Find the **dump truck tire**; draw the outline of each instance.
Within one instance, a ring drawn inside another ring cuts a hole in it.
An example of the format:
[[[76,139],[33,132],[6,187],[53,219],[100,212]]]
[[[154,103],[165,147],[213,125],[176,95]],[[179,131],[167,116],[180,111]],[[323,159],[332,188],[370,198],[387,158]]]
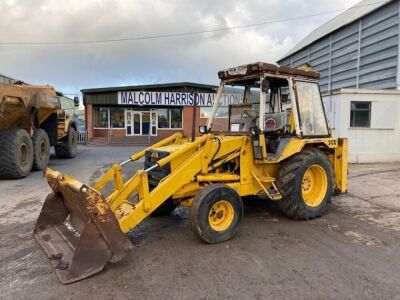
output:
[[[54,149],[55,149],[56,156],[59,158],[73,158],[76,156],[77,148],[77,134],[76,130],[72,127],[70,126],[68,130],[67,136],[65,137],[55,145]]]
[[[27,131],[23,129],[14,128],[0,129],[0,178],[7,179],[16,179],[28,176],[32,168],[33,162],[33,146],[31,138]]]
[[[46,167],[47,167],[50,156],[50,141],[48,135],[46,131],[40,128],[36,128],[32,137],[32,138],[34,157],[32,170],[42,170]]]
[[[327,209],[330,202],[333,191],[333,171],[330,163],[324,153],[318,149],[305,149],[300,153],[290,158],[285,162],[283,162],[277,180],[277,186],[283,197],[278,203],[282,212],[292,219],[305,220],[311,219],[322,216]]]
[[[157,209],[150,214],[151,217],[158,217],[170,215],[176,208],[177,206],[173,201],[172,199],[167,199],[164,203],[160,205]]]
[[[232,238],[236,233],[238,229],[238,226],[243,216],[243,205],[242,200],[236,191],[223,184],[212,184],[200,190],[193,200],[190,209],[190,222],[192,226],[192,230],[199,239],[207,243],[217,243],[226,241]]]

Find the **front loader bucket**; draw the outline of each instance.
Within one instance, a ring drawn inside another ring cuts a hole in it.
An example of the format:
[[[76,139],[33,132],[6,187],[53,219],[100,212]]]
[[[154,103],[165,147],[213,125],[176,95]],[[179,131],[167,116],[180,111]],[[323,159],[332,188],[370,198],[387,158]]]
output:
[[[127,255],[132,248],[132,244],[120,228],[118,221],[102,195],[95,190],[70,177],[48,168],[44,172],[50,186],[53,190],[46,199],[34,230],[34,236],[49,258],[61,281],[65,284],[77,281],[92,275],[101,271],[107,262],[117,262]]]

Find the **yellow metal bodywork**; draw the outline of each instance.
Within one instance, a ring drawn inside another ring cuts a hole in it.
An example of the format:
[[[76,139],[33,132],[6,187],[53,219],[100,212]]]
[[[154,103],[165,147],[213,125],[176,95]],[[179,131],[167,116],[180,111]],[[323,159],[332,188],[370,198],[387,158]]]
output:
[[[56,91],[53,87],[46,85],[8,84],[0,84],[0,129],[7,128],[20,128],[24,129],[32,135],[35,128],[47,121],[52,115],[56,116],[56,122],[54,122],[54,127],[57,127],[57,141],[63,138],[67,135],[70,124],[75,122],[72,115],[66,113],[62,110],[59,98]]]
[[[335,189],[340,192],[345,192],[347,188],[347,139],[329,138],[303,139],[295,137],[291,138],[282,152],[276,159],[265,157],[261,160],[254,160],[252,139],[250,135],[220,135],[206,134],[191,142],[184,140],[179,132],[172,136],[137,154],[131,156],[132,162],[144,156],[148,149],[170,152],[168,156],[154,161],[159,169],[170,163],[171,173],[160,181],[159,185],[150,191],[146,170],[140,170],[131,178],[124,183],[122,177],[122,169],[120,165],[116,164],[95,184],[94,189],[100,193],[108,182],[114,181],[114,191],[106,197],[106,201],[117,218],[123,232],[127,232],[134,228],[170,197],[178,204],[185,206],[191,205],[191,199],[206,185],[216,183],[224,183],[237,191],[240,196],[265,194],[271,199],[279,201],[282,197],[277,188],[275,182],[280,166],[280,162],[300,152],[306,147],[317,147],[324,151],[331,162],[335,177]],[[223,168],[229,161],[230,169]]]

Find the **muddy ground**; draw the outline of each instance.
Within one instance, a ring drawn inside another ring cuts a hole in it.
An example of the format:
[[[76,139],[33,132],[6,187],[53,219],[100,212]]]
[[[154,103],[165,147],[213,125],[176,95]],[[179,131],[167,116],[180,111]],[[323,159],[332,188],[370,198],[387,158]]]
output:
[[[289,220],[281,214],[274,203],[252,199],[245,203],[245,216],[237,236],[232,240],[218,245],[206,245],[197,240],[191,232],[186,209],[179,209],[172,216],[148,219],[129,236],[135,247],[129,258],[116,264],[108,264],[102,273],[74,284],[62,285],[45,256],[32,237],[32,230],[44,199],[49,189],[40,172],[33,173],[30,177],[20,180],[0,181],[0,299],[120,299],[124,298],[143,299],[248,299],[288,298],[295,299],[400,299],[400,164],[381,165],[352,165],[350,169],[350,187],[348,193],[334,198],[333,203],[325,216],[316,220],[299,222]],[[52,159],[49,165],[92,184],[113,161],[122,161],[135,149],[131,147],[81,147],[78,156],[72,160]],[[130,167],[129,174],[135,170],[136,165]]]

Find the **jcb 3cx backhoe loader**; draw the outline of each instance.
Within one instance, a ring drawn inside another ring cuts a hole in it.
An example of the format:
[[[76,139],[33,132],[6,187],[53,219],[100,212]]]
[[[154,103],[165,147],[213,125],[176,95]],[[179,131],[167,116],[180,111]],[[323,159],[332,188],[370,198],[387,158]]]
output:
[[[167,213],[179,206],[189,206],[191,226],[195,234],[205,243],[216,243],[226,241],[234,236],[243,215],[242,199],[246,196],[257,195],[277,201],[283,213],[294,219],[305,220],[321,216],[326,210],[333,192],[345,192],[347,187],[347,139],[332,137],[325,114],[318,86],[319,74],[313,71],[296,69],[265,63],[256,63],[220,71],[218,75],[221,81],[207,125],[200,127],[201,136],[190,142],[178,133],[132,156],[122,163],[113,165],[92,188],[69,176],[48,168],[44,172],[52,191],[46,199],[34,231],[35,238],[44,250],[63,283],[69,283],[85,278],[102,270],[107,262],[120,261],[133,247],[126,234],[154,212]],[[213,121],[220,103],[226,95],[223,89],[230,85],[229,91],[243,92],[243,103],[229,106],[229,127],[226,132],[212,132]],[[145,158],[144,167],[124,183],[122,175],[122,167],[141,158]],[[115,189],[108,195],[103,195],[102,190],[111,180]]]

